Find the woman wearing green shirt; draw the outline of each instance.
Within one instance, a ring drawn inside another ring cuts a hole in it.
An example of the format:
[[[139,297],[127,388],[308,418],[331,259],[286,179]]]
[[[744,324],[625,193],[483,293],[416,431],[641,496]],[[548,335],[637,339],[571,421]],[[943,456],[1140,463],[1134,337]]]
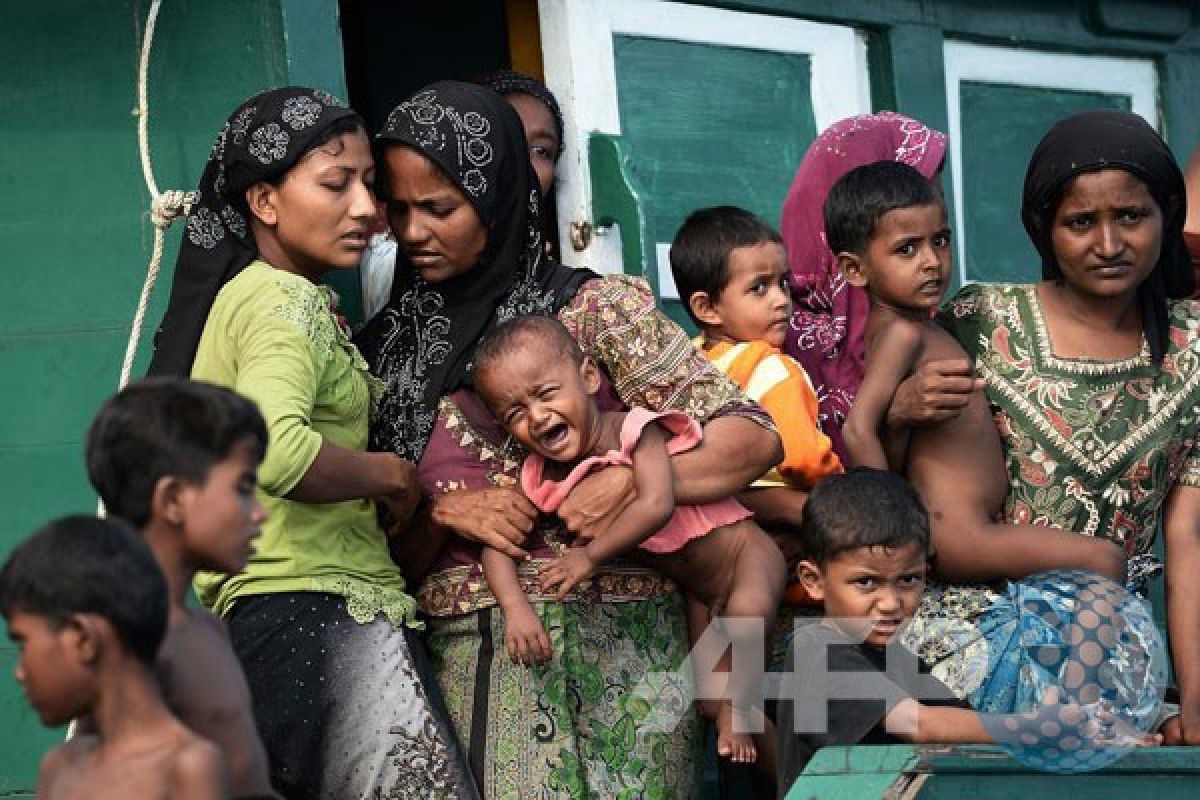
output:
[[[201,574],[195,584],[201,600],[224,616],[254,697],[256,719],[270,758],[273,784],[287,797],[476,797],[415,636],[411,632],[414,608],[376,519],[375,500],[402,521],[410,516],[417,497],[412,464],[392,453],[365,453],[369,411],[376,386],[336,310],[335,296],[316,282],[326,272],[358,265],[375,208],[371,189],[375,167],[360,117],[323,91],[291,87],[258,94],[237,109],[218,136],[203,176],[177,264],[170,305],[158,335],[151,374],[183,374],[231,387],[257,402],[269,425],[269,446],[259,474],[260,495],[269,515],[248,568],[239,575]]]

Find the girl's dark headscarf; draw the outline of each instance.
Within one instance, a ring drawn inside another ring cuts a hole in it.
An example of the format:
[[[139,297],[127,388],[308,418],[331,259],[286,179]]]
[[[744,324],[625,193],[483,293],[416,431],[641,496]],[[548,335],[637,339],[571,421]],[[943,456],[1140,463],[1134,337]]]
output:
[[[371,448],[390,451],[415,461],[421,457],[430,436],[441,396],[469,384],[471,364],[477,342],[490,327],[519,315],[556,313],[594,273],[565,267],[549,260],[544,252],[538,190],[519,116],[499,94],[478,85],[448,81],[426,86],[391,112],[376,141],[383,151],[396,145],[413,148],[439,167],[475,209],[487,229],[487,243],[478,265],[464,274],[439,283],[424,282],[399,248],[390,301],[355,338],[364,356],[386,388],[372,423]],[[389,187],[384,153],[379,154],[380,193],[386,200]]]
[[[1194,277],[1182,235],[1186,211],[1186,193],[1183,175],[1165,142],[1151,126],[1138,115],[1125,111],[1106,110],[1078,113],[1055,124],[1037,146],[1026,173],[1021,221],[1042,258],[1042,276],[1051,281],[1063,276],[1053,250],[1052,235],[1054,219],[1068,183],[1080,174],[1107,169],[1124,169],[1143,181],[1163,214],[1162,250],[1155,268],[1138,289],[1145,335],[1155,364],[1161,363],[1167,349],[1168,325],[1168,299],[1189,297],[1193,291]]]
[[[304,155],[336,133],[364,127],[360,116],[324,90],[287,86],[257,94],[237,108],[219,132],[200,180],[197,199],[189,214],[176,265],[168,307],[155,337],[155,346],[148,375],[189,376],[206,318],[220,288],[255,259],[259,253],[247,221],[246,190],[258,182],[278,182]]]

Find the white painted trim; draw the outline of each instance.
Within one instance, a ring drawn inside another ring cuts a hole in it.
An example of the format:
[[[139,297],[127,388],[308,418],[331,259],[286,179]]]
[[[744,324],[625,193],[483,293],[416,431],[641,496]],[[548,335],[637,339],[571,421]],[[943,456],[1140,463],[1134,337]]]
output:
[[[812,63],[813,109],[818,132],[841,118],[870,111],[870,103],[865,38],[853,28],[790,18],[652,0],[538,0],[546,82],[562,105],[566,126],[564,149],[558,170],[557,207],[564,262],[605,272],[620,272],[623,266],[588,250],[576,254],[568,244],[571,220],[591,220],[592,204],[586,141],[591,132],[621,134],[612,39],[614,33],[809,55]]]
[[[957,229],[956,233],[960,280],[966,284],[966,223],[964,213],[962,158],[961,82],[968,81],[1041,88],[1122,94],[1130,97],[1132,110],[1159,129],[1157,72],[1153,60],[1069,54],[976,44],[947,40],[944,46],[944,55],[952,172]]]

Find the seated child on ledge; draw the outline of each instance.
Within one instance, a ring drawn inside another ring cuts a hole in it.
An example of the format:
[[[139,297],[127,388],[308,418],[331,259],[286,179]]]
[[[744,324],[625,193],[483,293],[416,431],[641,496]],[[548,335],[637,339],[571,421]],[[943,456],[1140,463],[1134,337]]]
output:
[[[90,718],[92,733],[79,735],[47,752],[39,769],[37,797],[46,800],[65,798],[102,798],[172,800],[214,800],[227,797],[223,764],[219,748],[186,729],[165,707],[154,676],[154,660],[167,626],[167,590],[164,578],[146,544],[124,522],[79,515],[52,521],[16,548],[0,572],[0,609],[8,623],[8,635],[20,651],[15,675],[44,724],[55,728],[81,716]]]
[[[898,476],[874,469],[857,468],[821,481],[810,493],[800,534],[805,555],[798,571],[808,591],[824,603],[824,619],[798,628],[787,658],[778,711],[779,797],[783,797],[816,750],[827,745],[894,744],[908,742],[979,743],[991,741],[979,717],[932,676],[918,672],[918,660],[900,645],[897,637],[914,613],[923,593],[930,554],[928,517],[917,494]],[[862,693],[847,689],[845,675],[835,684],[824,681],[830,673],[860,673]]]
[[[898,386],[926,361],[968,360],[962,346],[932,319],[949,281],[951,259],[950,236],[945,208],[937,189],[915,169],[900,162],[881,161],[853,169],[832,186],[824,207],[827,240],[849,284],[865,288],[871,304],[866,331],[866,373],[842,432],[854,465],[893,470],[907,476],[930,512],[939,573],[945,579],[960,581],[1019,579],[1047,569],[1078,567],[1124,581],[1124,556],[1112,542],[1037,525],[996,523],[1003,511],[1008,485],[1000,438],[985,396],[977,391],[962,412],[952,419],[902,432],[887,428],[887,413]],[[1007,536],[1005,547],[988,546],[992,534]]]
[[[783,586],[785,564],[773,542],[749,518],[751,513],[731,499],[701,506],[675,506],[670,456],[696,446],[702,437],[698,423],[678,412],[654,413],[638,407],[627,412],[600,412],[594,398],[601,384],[598,368],[581,350],[559,322],[547,317],[521,317],[493,329],[477,348],[474,372],[475,390],[501,425],[530,453],[522,468],[521,487],[541,511],[553,514],[572,487],[592,470],[620,464],[632,467],[637,495],[604,536],[566,549],[542,571],[542,589],[562,599],[611,559],[636,551],[638,558],[679,583],[693,603],[702,604],[710,617],[719,617],[735,646],[762,647],[761,626],[739,624],[739,618],[755,618],[770,626]],[[514,658],[536,662],[548,658],[550,645],[543,626],[521,589],[514,562],[502,553],[485,548],[482,559],[485,576],[505,616],[506,644]],[[718,713],[718,754],[740,763],[757,760],[756,746],[747,731],[761,730],[761,709],[752,707],[751,699],[762,684],[762,671],[738,670],[730,675],[728,691]]]
[[[735,206],[721,206],[696,210],[685,221],[671,244],[670,259],[675,283],[689,315],[702,331],[696,342],[704,354],[768,412],[779,430],[785,453],[784,461],[739,495],[738,500],[755,513],[756,521],[772,534],[792,569],[799,558],[795,540],[807,491],[822,478],[842,470],[829,438],[817,427],[818,399],[802,366],[780,351],[791,316],[791,296],[787,284],[788,264],[780,235],[756,215]],[[790,589],[789,600],[801,600],[803,595]]]

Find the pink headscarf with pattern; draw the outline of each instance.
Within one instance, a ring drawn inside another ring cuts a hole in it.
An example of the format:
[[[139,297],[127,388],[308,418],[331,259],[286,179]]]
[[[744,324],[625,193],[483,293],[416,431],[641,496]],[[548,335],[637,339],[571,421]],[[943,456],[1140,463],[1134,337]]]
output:
[[[881,160],[905,162],[931,179],[942,165],[947,145],[946,136],[907,116],[888,111],[842,119],[821,133],[808,149],[783,205],[781,231],[790,264],[794,311],[783,349],[805,368],[819,397],[819,421],[843,461],[847,455],[840,431],[863,377],[865,356],[864,333],[868,310],[867,293],[846,283],[827,244],[824,230],[823,207],[827,194],[837,180],[855,167]]]

